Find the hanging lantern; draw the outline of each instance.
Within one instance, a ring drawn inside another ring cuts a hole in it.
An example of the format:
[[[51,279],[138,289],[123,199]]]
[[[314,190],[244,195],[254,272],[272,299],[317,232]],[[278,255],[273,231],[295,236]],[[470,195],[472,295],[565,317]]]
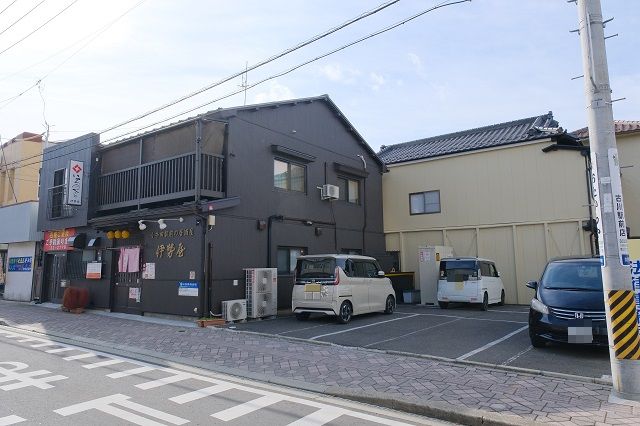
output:
[[[120,239],[122,236],[121,232],[122,231],[118,230],[114,232],[114,235],[116,239]]]
[[[126,239],[130,237],[130,232],[127,230],[123,230],[121,233],[121,237],[124,239]]]
[[[108,231],[106,234],[107,238],[110,240],[114,239],[114,232],[112,231]]]

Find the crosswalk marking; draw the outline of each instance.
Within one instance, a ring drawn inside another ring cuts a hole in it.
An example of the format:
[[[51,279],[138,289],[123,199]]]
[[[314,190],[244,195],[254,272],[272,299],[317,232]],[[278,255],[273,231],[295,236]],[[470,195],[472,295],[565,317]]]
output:
[[[4,417],[0,417],[0,426],[7,426],[15,424],[26,421],[27,420],[23,418],[16,415],[11,415]]]
[[[289,424],[288,426],[318,426],[323,425],[336,419],[347,413],[344,410],[332,407],[328,407],[316,411],[300,419]]]
[[[190,402],[213,395],[227,390],[233,389],[233,386],[230,384],[225,384],[224,383],[204,388],[191,392],[187,393],[174,397],[169,400],[178,404],[182,404]]]
[[[53,354],[65,352],[76,350],[77,350],[77,348],[71,347],[62,347],[64,348],[51,349],[44,352]]]
[[[107,377],[114,379],[117,379],[146,372],[156,370],[154,369],[156,368],[143,366],[144,367],[140,367],[120,372],[108,374]]]
[[[284,396],[275,394],[273,395],[266,395],[250,401],[243,403],[211,415],[211,416],[224,421],[230,421],[238,418],[242,416],[285,400]]]
[[[107,360],[90,364],[83,365],[83,368],[88,369],[92,369],[118,364],[124,362],[123,360],[115,359],[109,359],[111,360]]]
[[[93,357],[97,356],[96,355],[95,353],[88,352],[90,353],[85,353],[77,355],[75,355],[63,358],[66,362],[67,361],[82,359]]]

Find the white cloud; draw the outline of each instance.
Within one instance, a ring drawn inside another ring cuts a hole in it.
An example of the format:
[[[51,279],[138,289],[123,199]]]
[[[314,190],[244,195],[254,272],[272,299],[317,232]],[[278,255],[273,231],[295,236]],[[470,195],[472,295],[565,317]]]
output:
[[[417,75],[422,78],[426,78],[427,77],[422,60],[417,54],[410,52],[408,55],[409,62],[412,64]]]
[[[277,81],[272,81],[266,90],[258,93],[254,95],[254,103],[261,103],[277,101],[291,99],[295,98],[295,96],[291,89],[285,86],[278,83]]]
[[[335,63],[333,64],[328,64],[320,67],[320,74],[326,78],[331,81],[336,82],[347,84],[351,84],[355,82],[360,75],[362,75],[362,72],[356,69],[352,68],[345,68],[340,64]]]
[[[385,80],[383,76],[375,73],[371,71],[370,76],[371,88],[375,91],[379,90],[381,86],[385,85]]]

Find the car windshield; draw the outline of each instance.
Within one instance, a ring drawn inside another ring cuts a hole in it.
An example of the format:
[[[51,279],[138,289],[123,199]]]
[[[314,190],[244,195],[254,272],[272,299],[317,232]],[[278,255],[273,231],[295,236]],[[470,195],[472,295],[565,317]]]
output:
[[[542,287],[549,289],[584,290],[602,291],[603,287],[602,281],[600,264],[595,262],[552,262],[547,267],[542,278]]]
[[[331,278],[334,276],[336,264],[335,259],[331,258],[309,258],[305,259],[298,259],[296,267],[296,277],[301,278],[315,279],[322,278]]]
[[[450,260],[452,261],[441,262],[440,272],[442,278],[446,278],[450,282],[468,281],[469,276],[477,276],[477,265],[475,260]]]

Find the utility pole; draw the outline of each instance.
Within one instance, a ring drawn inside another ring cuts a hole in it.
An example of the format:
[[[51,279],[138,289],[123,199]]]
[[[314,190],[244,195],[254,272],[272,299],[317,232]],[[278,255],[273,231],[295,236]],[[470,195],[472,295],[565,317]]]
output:
[[[588,119],[589,140],[593,167],[591,181],[599,235],[599,251],[601,260],[613,388],[611,398],[640,401],[640,338],[637,313],[632,284],[627,243],[627,234],[622,195],[618,153],[616,145],[610,86],[605,44],[604,27],[606,23],[603,19],[600,0],[577,0],[584,75],[584,86]]]

